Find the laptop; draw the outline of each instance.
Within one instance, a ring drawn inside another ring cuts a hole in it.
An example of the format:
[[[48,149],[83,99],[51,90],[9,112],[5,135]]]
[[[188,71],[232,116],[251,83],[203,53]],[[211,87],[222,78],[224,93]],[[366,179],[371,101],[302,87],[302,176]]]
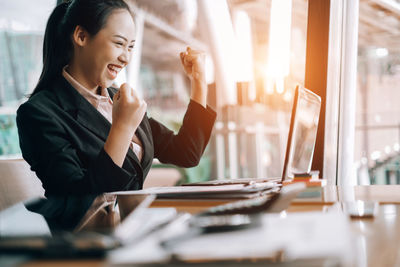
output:
[[[281,177],[252,178],[225,179],[183,184],[186,186],[224,185],[231,184],[250,184],[264,182],[270,182],[272,181],[281,184],[287,179],[293,178],[295,174],[306,173],[310,173],[316,139],[321,105],[321,98],[316,94],[300,85],[297,85],[293,102],[289,131],[282,175]]]
[[[296,173],[310,173],[313,155],[316,139],[321,103],[321,99],[318,95],[303,87],[298,85],[296,88],[292,110],[284,164],[282,175],[279,179],[270,178],[252,179],[247,178],[226,180],[220,180],[196,183],[195,185],[211,185],[244,184],[249,185],[261,183],[267,183],[273,181],[272,189],[266,194],[255,198],[233,202],[210,208],[197,215],[200,216],[231,215],[239,214],[246,215],[254,215],[263,212],[279,212],[286,209],[297,195],[306,188],[305,183],[295,183],[282,187],[283,182],[287,179],[293,178]]]

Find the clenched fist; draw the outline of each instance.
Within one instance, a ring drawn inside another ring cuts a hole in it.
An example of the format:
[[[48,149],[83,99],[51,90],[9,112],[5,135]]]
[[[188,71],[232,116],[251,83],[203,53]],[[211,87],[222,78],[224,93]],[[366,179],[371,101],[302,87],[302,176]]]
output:
[[[205,53],[197,50],[193,50],[188,46],[186,51],[180,53],[180,58],[185,72],[191,81],[191,99],[205,107],[206,107],[207,97],[207,87],[205,73]]]
[[[131,132],[133,135],[142,120],[147,108],[146,102],[138,97],[137,93],[126,83],[121,85],[121,86],[119,91],[114,95],[113,100],[112,120],[114,125],[120,129]]]
[[[205,82],[205,56],[204,52],[196,50],[193,50],[189,47],[188,46],[186,52],[181,52],[180,55],[181,61],[184,68],[185,72],[192,81]]]

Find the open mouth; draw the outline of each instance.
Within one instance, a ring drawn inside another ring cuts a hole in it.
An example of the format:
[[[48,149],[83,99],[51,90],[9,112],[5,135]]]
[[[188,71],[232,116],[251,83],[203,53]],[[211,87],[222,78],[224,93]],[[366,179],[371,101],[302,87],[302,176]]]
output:
[[[108,64],[110,65],[107,65],[108,72],[109,72],[113,80],[114,79],[115,79],[120,71],[121,71],[122,67],[117,65],[112,64]]]

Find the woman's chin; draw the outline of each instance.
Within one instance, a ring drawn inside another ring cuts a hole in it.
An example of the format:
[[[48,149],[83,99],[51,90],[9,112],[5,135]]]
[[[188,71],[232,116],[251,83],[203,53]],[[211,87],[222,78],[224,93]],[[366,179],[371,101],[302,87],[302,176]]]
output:
[[[114,84],[114,80],[108,80],[104,81],[101,81],[99,84],[99,86],[103,87],[101,88],[106,88],[110,87]]]

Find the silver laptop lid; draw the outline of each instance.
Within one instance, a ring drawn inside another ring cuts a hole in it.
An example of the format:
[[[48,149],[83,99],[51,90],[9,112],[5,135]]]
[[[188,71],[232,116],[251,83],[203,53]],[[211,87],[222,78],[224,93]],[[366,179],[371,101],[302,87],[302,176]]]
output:
[[[282,181],[288,178],[292,178],[295,173],[306,173],[310,171],[312,162],[317,133],[321,103],[321,98],[317,95],[309,90],[299,85],[296,88],[292,111],[291,119],[286,152],[283,172],[282,177]]]

